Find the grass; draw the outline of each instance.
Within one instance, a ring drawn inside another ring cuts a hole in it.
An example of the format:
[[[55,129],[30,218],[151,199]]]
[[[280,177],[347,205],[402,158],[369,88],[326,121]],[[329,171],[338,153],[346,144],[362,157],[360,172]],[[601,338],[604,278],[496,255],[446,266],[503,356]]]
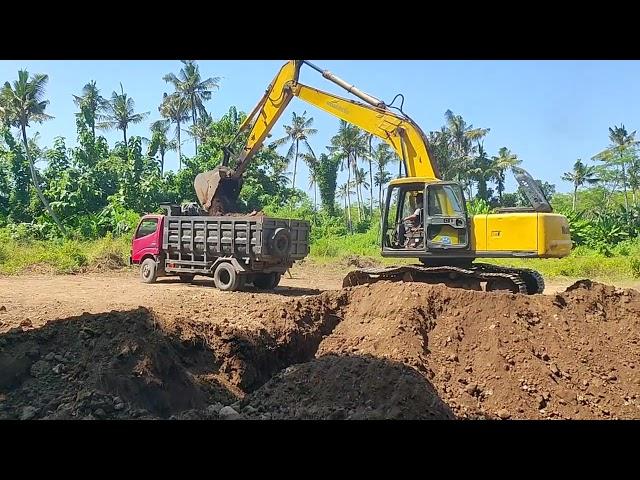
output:
[[[127,266],[131,243],[130,238],[109,236],[93,241],[50,241],[14,240],[0,229],[0,274],[13,275],[35,271],[46,271],[60,274],[120,268]],[[561,259],[482,259],[488,263],[535,269],[548,278],[588,278],[606,281],[632,280],[640,278],[640,240],[623,242],[615,247],[608,257],[585,247],[577,247],[569,257]],[[345,236],[332,236],[316,239],[311,246],[310,260],[320,265],[340,265],[346,267],[353,266],[354,257],[381,265],[413,263],[415,259],[384,258],[380,256],[379,234],[373,229],[368,232]]]
[[[108,236],[99,240],[78,242],[73,240],[55,241],[14,240],[6,237],[0,238],[0,274],[13,275],[24,273],[35,270],[61,274],[70,273],[77,273],[90,270],[120,268],[127,265],[130,248],[130,240],[124,237],[118,238]]]

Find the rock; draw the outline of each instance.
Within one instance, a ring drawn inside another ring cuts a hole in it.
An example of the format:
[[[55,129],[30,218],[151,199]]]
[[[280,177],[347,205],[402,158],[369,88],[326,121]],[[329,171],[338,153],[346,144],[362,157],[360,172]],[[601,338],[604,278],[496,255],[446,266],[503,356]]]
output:
[[[508,410],[504,409],[502,409],[497,412],[496,413],[499,418],[505,420],[510,418],[511,416],[511,415]]]
[[[240,414],[231,406],[226,406],[219,410],[219,417],[224,420],[237,420],[242,418]]]
[[[7,311],[6,306],[2,305],[1,307],[0,305],[0,312],[5,312]]]
[[[99,408],[93,411],[94,415],[99,418],[102,418],[106,416],[106,412],[101,408]]]
[[[42,376],[51,371],[51,366],[49,362],[41,360],[37,361],[31,366],[30,371],[31,375],[37,378]]]
[[[609,381],[613,381],[617,380],[617,376],[615,374],[611,374],[607,376],[607,380]]]
[[[60,374],[64,369],[64,365],[60,363],[59,363],[52,368],[52,371],[57,374]]]
[[[257,409],[250,405],[247,405],[242,411],[244,412],[242,413],[252,414],[256,412],[257,410]]]
[[[24,406],[22,410],[20,416],[20,420],[29,420],[33,419],[36,415],[37,413],[37,409],[31,406]]]
[[[55,356],[54,354],[54,359],[58,361],[58,362],[62,362],[64,361],[64,357],[62,355],[58,354],[56,354]]]
[[[118,411],[123,410],[124,410],[126,405],[125,404],[125,403],[120,402],[122,403],[119,403],[115,404],[114,409]]]
[[[477,384],[473,383],[469,383],[465,388],[465,390],[469,395],[474,396],[475,396],[478,391],[478,387]]]
[[[206,409],[206,414],[209,416],[219,416],[220,412],[224,407],[220,402],[216,402],[215,404],[209,405]]]
[[[49,353],[45,355],[44,359],[47,361],[51,361],[54,360],[55,356],[55,353],[53,352],[49,352]]]
[[[549,367],[551,371],[554,375],[558,376],[560,375],[560,371],[555,363],[554,363],[549,366]]]
[[[265,414],[261,414],[259,418],[261,420],[271,420],[271,414],[269,413],[263,413]]]
[[[545,361],[549,361],[550,359],[549,355],[546,353],[545,352],[542,356],[542,360]]]
[[[464,368],[465,372],[470,373],[471,373],[473,369],[472,370],[472,366],[467,366]]]
[[[82,420],[96,420],[96,418],[91,414],[88,415],[83,417],[82,416]]]
[[[456,362],[458,361],[458,357],[457,354],[452,354],[446,359],[449,361]]]
[[[20,327],[32,327],[33,325],[30,319],[29,320],[28,318],[20,322]]]

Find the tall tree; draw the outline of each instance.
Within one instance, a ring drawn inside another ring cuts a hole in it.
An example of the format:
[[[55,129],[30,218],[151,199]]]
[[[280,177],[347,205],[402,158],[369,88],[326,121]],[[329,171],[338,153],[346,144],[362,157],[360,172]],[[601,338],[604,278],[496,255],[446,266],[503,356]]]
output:
[[[163,97],[163,101],[159,107],[159,111],[162,117],[169,120],[172,123],[176,124],[176,130],[175,128],[177,142],[176,146],[179,160],[179,171],[182,167],[181,142],[181,124],[188,119],[188,105],[184,98],[175,94],[169,95],[165,93]]]
[[[636,131],[629,133],[623,125],[619,127],[615,126],[609,129],[609,136],[611,144],[607,149],[593,157],[604,162],[621,167],[621,182],[623,187],[625,207],[628,211],[629,205],[627,191],[628,180],[627,175],[627,164],[634,161],[635,153],[635,149],[639,143],[635,138]]]
[[[307,153],[314,153],[308,142],[309,137],[317,133],[317,130],[311,127],[313,123],[313,117],[306,118],[306,110],[301,116],[293,112],[291,124],[283,126],[287,135],[275,141],[274,144],[277,147],[290,143],[289,149],[285,157],[289,163],[293,159],[294,165],[292,182],[292,186],[295,190],[295,183],[300,143],[306,149]]]
[[[574,188],[573,193],[572,209],[574,212],[576,208],[577,194],[579,187],[585,184],[595,184],[600,180],[595,177],[595,166],[586,166],[579,158],[574,164],[572,172],[566,172],[562,177],[563,180],[573,183]]]
[[[379,143],[373,153],[373,160],[376,166],[376,173],[374,179],[374,185],[379,188],[378,197],[380,212],[382,218],[383,210],[382,189],[391,179],[391,174],[387,171],[387,167],[393,160],[395,156],[387,144],[383,143]]]
[[[100,112],[104,111],[108,106],[108,101],[101,96],[95,81],[91,81],[84,86],[80,96],[73,95],[75,104],[80,108],[80,113],[77,114],[82,116],[91,129],[92,137],[95,142],[95,136],[96,120]]]
[[[492,157],[493,168],[495,172],[495,179],[501,204],[502,204],[502,197],[505,187],[505,171],[512,167],[520,164],[521,160],[513,153],[505,147],[501,147],[497,156]]]
[[[319,173],[319,161],[313,153],[302,153],[301,157],[307,166],[309,170],[309,188],[313,188],[314,194],[314,211],[317,211],[317,188]]]
[[[323,209],[328,212],[331,216],[335,215],[335,202],[337,182],[337,174],[340,163],[340,158],[335,155],[331,155],[321,154],[317,166],[317,182],[319,190]]]
[[[187,106],[191,111],[192,126],[195,127],[197,121],[198,111],[203,116],[206,112],[204,102],[210,100],[212,96],[212,90],[219,88],[220,77],[210,77],[203,80],[198,67],[195,61],[189,60],[183,61],[183,66],[177,76],[171,72],[162,78],[167,82],[173,84],[176,92],[180,96],[187,102]],[[198,136],[193,136],[196,155],[198,151]]]
[[[351,186],[349,182],[337,187],[337,196],[344,200],[345,219],[347,223],[347,227],[351,230],[352,226],[351,215],[350,197],[355,192],[351,191]]]
[[[38,179],[34,163],[29,151],[26,129],[32,121],[39,123],[54,117],[44,113],[49,101],[44,99],[46,84],[48,80],[48,76],[44,74],[34,74],[30,79],[27,70],[19,70],[18,79],[11,84],[7,81],[0,92],[0,103],[10,124],[20,128],[22,135],[24,151],[29,163],[31,175],[34,187],[39,198],[63,235],[67,233],[42,192]]]
[[[157,153],[161,156],[159,160],[161,176],[164,176],[165,154],[169,151],[177,149],[176,141],[170,141],[167,136],[170,128],[170,121],[166,119],[164,120],[159,120],[152,123],[150,128],[152,135],[151,142],[150,140],[148,155],[154,158]]]
[[[354,185],[356,189],[357,194],[359,197],[362,204],[362,210],[365,211],[364,197],[362,193],[362,189],[367,190],[369,189],[370,185],[367,181],[366,177],[366,173],[363,168],[359,168],[355,170],[354,179]],[[359,219],[362,220],[362,215]]]
[[[347,184],[349,187],[344,191],[347,192],[348,214],[349,229],[352,230],[351,215],[351,200],[349,192],[351,192],[350,188],[352,184],[351,179],[351,172],[357,170],[357,158],[364,152],[363,137],[359,128],[341,119],[338,132],[335,136],[331,138],[331,145],[327,147],[330,152],[338,156],[341,160],[341,171],[346,167],[348,173]]]
[[[125,93],[121,82],[121,94],[113,90],[111,98],[105,108],[106,115],[100,115],[101,122],[97,126],[102,129],[108,130],[114,128],[122,131],[125,147],[128,153],[128,146],[127,131],[130,125],[142,123],[148,116],[150,112],[139,113],[135,113],[135,101]]]

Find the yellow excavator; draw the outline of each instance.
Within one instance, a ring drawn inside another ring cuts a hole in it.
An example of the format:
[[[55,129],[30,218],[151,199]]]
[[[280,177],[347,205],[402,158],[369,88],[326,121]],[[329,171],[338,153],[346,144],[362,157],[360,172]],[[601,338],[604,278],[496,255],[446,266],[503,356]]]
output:
[[[354,270],[344,278],[343,286],[352,286],[382,280],[398,280],[445,284],[451,287],[530,294],[543,293],[544,281],[539,273],[531,269],[511,268],[475,262],[476,258],[560,258],[569,255],[572,245],[567,217],[555,214],[537,183],[524,169],[513,167],[513,173],[532,206],[525,208],[503,208],[492,214],[468,215],[462,187],[458,182],[441,180],[435,160],[430,151],[426,135],[412,119],[398,107],[390,105],[358,89],[330,72],[304,60],[290,60],[282,67],[259,102],[240,127],[238,135],[249,132],[244,147],[237,155],[227,146],[221,167],[197,175],[194,184],[200,202],[209,215],[219,215],[232,212],[240,191],[244,171],[294,96],[360,128],[389,144],[402,162],[406,176],[392,180],[388,187],[382,223],[381,256],[420,260],[420,264],[405,264],[397,266]],[[300,70],[304,64],[364,102],[347,99],[304,85],[298,81]],[[231,156],[236,159],[230,167]]]

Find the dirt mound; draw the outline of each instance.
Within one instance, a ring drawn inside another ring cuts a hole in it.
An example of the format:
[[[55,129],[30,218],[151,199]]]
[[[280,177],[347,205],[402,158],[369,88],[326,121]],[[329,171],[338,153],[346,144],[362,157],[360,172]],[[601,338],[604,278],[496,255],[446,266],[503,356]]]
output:
[[[274,419],[453,419],[453,413],[439,397],[432,385],[411,368],[399,363],[368,356],[364,357],[327,355],[305,363],[289,367],[277,375],[242,403],[243,412],[249,418]]]
[[[91,263],[87,270],[92,271],[118,270],[123,268],[127,266],[127,261],[123,258],[121,254],[117,252],[106,252],[99,255],[91,261]]]
[[[94,418],[165,418],[185,410],[203,408],[215,401],[231,402],[236,397],[214,380],[211,374],[217,371],[215,357],[208,355],[203,345],[189,341],[183,342],[161,330],[148,310],[142,308],[137,310],[82,316],[48,323],[44,328],[25,332],[15,329],[0,338],[0,390],[3,394],[0,406],[0,418],[47,418],[51,419]]]
[[[559,295],[522,295],[468,291],[418,283],[384,282],[291,299],[276,295],[265,297],[243,292],[224,297],[224,306],[199,291],[177,298],[171,309],[151,311],[145,309],[81,316],[50,322],[42,328],[20,327],[0,336],[0,418],[222,418],[374,419],[379,418],[640,418],[640,293],[581,280]]]

